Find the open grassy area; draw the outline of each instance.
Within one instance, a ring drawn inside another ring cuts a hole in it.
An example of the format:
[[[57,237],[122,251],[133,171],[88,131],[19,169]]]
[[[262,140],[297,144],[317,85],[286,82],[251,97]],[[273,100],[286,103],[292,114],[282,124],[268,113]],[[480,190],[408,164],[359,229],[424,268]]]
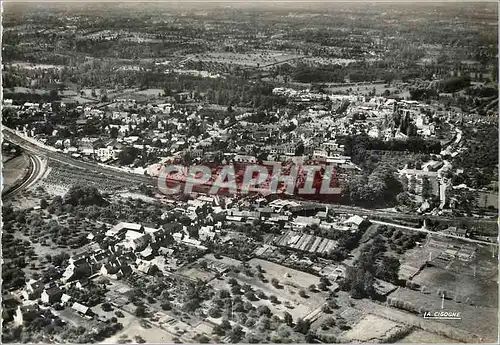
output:
[[[414,277],[413,281],[421,285],[427,291],[431,294],[436,294],[438,290],[445,290],[454,300],[473,305],[486,307],[498,305],[498,285],[494,282],[482,280],[477,277],[461,274],[435,267],[425,267],[418,275]]]
[[[420,329],[416,329],[406,336],[398,341],[396,343],[454,343],[455,341],[451,339],[432,333]]]
[[[256,306],[265,305],[269,307],[273,314],[282,316],[285,311],[291,314],[294,319],[302,317],[308,317],[313,319],[320,314],[322,305],[324,304],[327,293],[318,291],[314,292],[308,291],[307,288],[310,284],[315,284],[319,283],[319,278],[306,273],[287,268],[283,266],[262,260],[258,259],[252,259],[248,264],[254,268],[258,265],[262,266],[262,271],[265,281],[255,277],[246,276],[243,272],[238,273],[232,272],[227,273],[226,277],[222,279],[215,279],[210,282],[210,285],[217,290],[225,289],[230,290],[230,286],[228,282],[230,278],[236,279],[240,285],[249,284],[255,292],[260,290],[265,294],[266,298],[260,298],[255,301],[250,302]],[[271,282],[273,278],[279,280],[279,286],[274,286]],[[304,297],[299,296],[299,290],[305,290],[307,295]],[[277,299],[277,303],[272,303],[269,298],[274,295]]]
[[[460,312],[461,320],[432,320],[434,321],[452,326],[470,333],[469,341],[474,341],[472,335],[475,334],[487,341],[492,342],[497,339],[498,331],[498,312],[496,307],[479,307],[473,306],[463,303],[458,303],[452,300],[445,300],[443,311],[450,311]],[[432,294],[426,294],[408,289],[400,289],[389,295],[389,297],[408,302],[418,307],[422,307],[432,312],[441,310],[441,299],[436,293]]]
[[[173,343],[175,337],[171,334],[157,327],[141,322],[139,318],[123,310],[124,318],[120,318],[119,320],[124,326],[123,330],[102,342],[106,344],[115,344],[126,339],[130,339],[132,342],[136,343],[135,337],[139,336],[148,343]]]
[[[11,159],[4,164],[2,169],[3,185],[4,190],[8,190],[16,184],[16,183],[21,181],[28,171],[29,163],[29,158],[25,155],[21,155]]]
[[[287,286],[307,288],[311,284],[319,284],[319,277],[315,276],[311,274],[289,268],[275,263],[260,259],[252,259],[247,263],[253,267],[260,265],[265,272],[265,276],[270,279],[275,278],[279,280],[283,285]]]
[[[351,329],[342,334],[342,341],[351,342],[368,342],[379,341],[385,339],[396,332],[402,330],[404,326],[393,321],[376,316],[377,315],[368,314],[362,319]],[[377,327],[373,327],[376,323]]]
[[[190,57],[194,61],[202,61],[224,63],[253,67],[261,66],[261,67],[269,64],[278,63],[291,59],[302,57],[296,54],[291,54],[280,51],[255,51],[257,52],[245,53],[219,52],[213,52],[195,55]]]

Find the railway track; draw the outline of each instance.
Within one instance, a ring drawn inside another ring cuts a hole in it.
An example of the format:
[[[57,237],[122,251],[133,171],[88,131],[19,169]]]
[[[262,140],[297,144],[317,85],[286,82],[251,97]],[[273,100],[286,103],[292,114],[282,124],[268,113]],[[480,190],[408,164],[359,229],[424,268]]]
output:
[[[156,181],[154,178],[147,176],[130,173],[123,171],[118,171],[114,169],[95,164],[77,160],[62,153],[53,151],[43,147],[34,144],[18,135],[12,130],[7,128],[4,132],[5,139],[23,148],[27,152],[35,156],[41,156],[45,157],[49,160],[55,161],[74,168],[91,172],[103,174],[112,178],[133,183],[144,183],[147,185],[155,185]]]
[[[23,181],[3,193],[2,194],[2,198],[5,199],[14,196],[23,190],[28,188],[34,184],[41,176],[42,171],[43,167],[43,164],[40,158],[31,154],[28,154],[29,160],[29,165],[27,177],[23,179]]]

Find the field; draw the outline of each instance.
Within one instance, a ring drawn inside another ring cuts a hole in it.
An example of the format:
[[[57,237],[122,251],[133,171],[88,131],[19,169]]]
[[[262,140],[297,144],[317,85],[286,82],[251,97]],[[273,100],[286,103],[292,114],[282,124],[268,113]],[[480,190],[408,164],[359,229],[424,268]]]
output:
[[[206,271],[193,266],[189,267],[183,268],[178,271],[178,273],[183,275],[187,277],[198,279],[204,282],[207,282],[211,280],[215,277],[215,274],[211,272]]]
[[[106,175],[95,172],[91,172],[77,168],[70,167],[51,160],[50,165],[51,167],[42,183],[43,186],[48,190],[53,190],[57,194],[61,191],[69,189],[70,186],[78,184],[85,184],[93,186],[102,191],[106,191],[113,192],[125,189],[127,185],[126,181],[118,180]]]
[[[476,276],[486,279],[496,280],[496,274],[497,260],[492,257],[491,247],[480,245],[472,245],[459,240],[436,238],[428,238],[425,244],[420,247],[418,246],[410,250],[406,251],[401,260],[401,268],[399,274],[401,279],[407,279],[413,274],[415,274],[429,259],[435,266],[444,267],[448,270],[461,274],[474,276],[474,269]],[[449,256],[445,253],[447,250],[454,255]]]
[[[8,190],[19,181],[23,179],[23,176],[27,173],[29,164],[29,158],[25,155],[21,155],[11,159],[3,165],[2,173],[3,177],[3,185],[4,190]]]
[[[495,282],[482,280],[476,277],[463,274],[456,273],[436,267],[425,267],[418,275],[414,277],[413,281],[421,285],[427,291],[431,294],[436,294],[438,289],[444,290],[456,301],[473,305],[486,307],[494,305],[498,305],[498,286]]]
[[[486,335],[478,336],[476,331],[469,329],[474,329],[474,325],[469,325],[466,321],[425,319],[420,315],[411,313],[368,300],[364,299],[355,301],[354,308],[364,313],[369,313],[403,324],[414,326],[432,334],[439,335],[438,339],[442,337],[450,338],[458,342],[462,341],[475,342],[492,342],[496,337],[492,337],[494,327],[490,326],[489,336]],[[412,301],[416,299],[418,295],[408,296],[408,301]],[[475,324],[480,322],[481,318],[477,318],[478,322],[473,319],[469,320]],[[467,330],[462,328],[463,325],[468,326]],[[491,312],[489,317],[495,317]],[[494,318],[488,318],[488,320],[497,320]],[[441,306],[438,301],[438,308]],[[421,294],[416,291],[415,294]]]
[[[303,288],[307,288],[311,284],[319,284],[319,277],[315,276],[311,274],[299,271],[292,269],[286,267],[275,263],[260,259],[252,259],[247,263],[253,267],[260,265],[265,272],[265,276],[270,279],[275,278],[279,280],[283,285],[287,285],[291,286],[298,285]]]
[[[326,293],[322,292],[308,292],[307,287],[311,284],[319,284],[319,278],[306,273],[287,268],[283,266],[262,260],[258,259],[253,259],[249,261],[249,265],[254,268],[259,264],[262,268],[264,277],[267,281],[265,282],[255,277],[250,277],[242,273],[228,272],[226,279],[214,279],[210,283],[216,290],[229,289],[228,278],[235,278],[241,285],[248,284],[256,291],[260,290],[266,294],[267,298],[251,302],[256,306],[267,305],[273,313],[280,316],[286,311],[290,313],[294,319],[301,317],[305,317],[313,319],[320,313],[320,308],[325,302]],[[273,278],[278,279],[280,283],[280,287],[275,287],[270,283]],[[301,289],[306,290],[308,295],[305,298],[298,295]],[[274,304],[268,298],[273,295],[276,296],[279,302]],[[290,276],[286,277],[287,273]]]
[[[259,66],[262,67],[266,65],[283,62],[289,60],[300,58],[303,56],[295,54],[290,54],[279,51],[260,51],[262,52],[242,53],[220,52],[212,52],[189,57],[194,61],[214,62],[221,63],[227,63],[251,67],[255,67]]]
[[[315,65],[341,65],[345,66],[358,61],[354,59],[336,58],[314,57],[306,57],[308,58],[304,58],[304,62],[309,63]]]
[[[395,93],[396,91],[400,92],[399,96],[404,97],[410,93],[401,91],[401,88],[398,87],[391,84],[381,83],[353,83],[346,85],[331,85],[327,88],[328,92],[334,93],[344,93],[350,90],[355,94],[361,94],[371,92],[374,88],[376,95],[381,95],[386,91],[384,90],[389,90],[391,94]]]
[[[152,326],[151,324],[142,322],[135,316],[123,310],[124,317],[117,320],[124,325],[124,329],[101,343],[113,344],[120,343],[120,339],[129,339],[135,342],[134,337],[139,336],[144,339],[148,343],[173,343],[175,337],[171,334],[157,327]],[[98,307],[96,307],[94,311],[98,311]]]
[[[418,329],[413,331],[408,335],[396,342],[399,343],[452,343],[456,342],[451,339],[434,334],[420,329]]]
[[[65,67],[61,65],[43,64],[36,63],[22,62],[15,62],[17,63],[12,63],[12,66],[17,67],[23,69],[61,69]]]
[[[351,342],[372,342],[378,340],[382,340],[404,328],[404,326],[393,321],[376,316],[377,315],[368,314],[362,319],[351,329],[342,334],[342,341]],[[372,326],[376,324],[376,328]]]
[[[497,339],[498,331],[498,310],[496,306],[492,308],[471,306],[463,303],[458,303],[451,300],[445,300],[443,310],[460,312],[461,320],[432,320],[434,321],[467,331],[470,335],[466,339],[472,342],[474,333],[485,340],[490,340]],[[391,293],[389,297],[409,302],[417,307],[422,307],[432,312],[441,310],[441,298],[436,294],[425,294],[408,289],[400,289],[395,292]]]

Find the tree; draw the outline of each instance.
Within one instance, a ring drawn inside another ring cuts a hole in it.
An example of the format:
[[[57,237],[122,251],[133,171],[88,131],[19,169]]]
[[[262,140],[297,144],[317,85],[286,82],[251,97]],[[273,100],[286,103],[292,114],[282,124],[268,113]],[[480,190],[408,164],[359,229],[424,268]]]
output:
[[[309,331],[310,326],[310,322],[307,320],[302,319],[304,318],[299,318],[296,323],[294,330],[300,333],[305,334]]]
[[[264,315],[270,315],[271,313],[270,308],[265,305],[260,305],[257,309],[258,312],[260,316]]]
[[[255,292],[249,291],[248,290],[245,294],[245,296],[248,300],[252,301],[256,301],[257,299],[254,293]]]
[[[258,324],[258,326],[257,326],[259,331],[263,332],[269,329],[271,324],[270,321],[269,317],[265,315],[264,315],[260,317]]]
[[[327,283],[326,285],[324,282],[321,282],[318,284],[318,288],[323,291],[329,290],[328,289]]]
[[[223,327],[221,325],[217,325],[217,323],[213,328],[212,333],[216,334],[220,336],[221,336],[225,335],[225,331]],[[230,328],[230,325],[229,326]]]
[[[138,317],[145,317],[146,315],[146,310],[144,306],[139,306],[136,308],[135,315]]]
[[[42,209],[46,209],[48,207],[48,203],[43,197],[40,201],[40,206]]]
[[[242,294],[241,287],[238,285],[233,285],[231,288],[231,293],[234,295],[238,295]]]
[[[139,154],[139,150],[136,148],[132,146],[127,146],[118,154],[118,158],[120,163],[120,165],[129,165],[133,163],[135,161]]]
[[[282,339],[288,339],[290,336],[292,331],[289,326],[283,324],[278,327],[277,334]]]
[[[147,342],[139,335],[137,335],[134,337],[136,342],[139,343],[143,343]]]
[[[245,338],[245,340],[246,342],[251,344],[256,343],[256,344],[261,342],[258,336],[254,333],[248,332]]]
[[[160,308],[161,306],[162,310],[171,310],[172,308],[170,302],[166,301],[166,302],[161,303]]]
[[[313,284],[311,284],[308,289],[310,290],[308,291],[315,292],[316,290],[316,286]]]
[[[211,339],[205,335],[201,334],[203,335],[200,335],[197,339],[198,342],[201,343],[209,343]]]
[[[93,205],[100,206],[107,205],[108,203],[102,196],[99,191],[95,187],[85,186],[80,186],[76,185],[71,187],[62,199],[62,204],[68,204],[74,206],[80,205],[89,206]],[[53,204],[58,203],[54,197]]]
[[[223,289],[219,291],[219,298],[222,299],[230,298],[231,297],[231,293],[227,290]]]
[[[261,290],[257,291],[257,297],[260,299],[266,299],[267,297],[265,293]]]
[[[226,319],[222,320],[222,321],[220,325],[222,328],[226,330],[231,329],[231,325],[229,321]]]
[[[335,325],[335,321],[332,317],[329,317],[325,318],[321,325],[323,329],[327,329]]]
[[[428,177],[424,176],[422,179],[422,196],[425,200],[426,199],[432,196],[432,185]]]
[[[272,278],[271,283],[271,284],[276,288],[280,287],[280,283],[278,279],[274,278]]]
[[[238,324],[233,327],[233,328],[228,334],[232,341],[235,342],[239,342],[239,341],[242,337],[244,333],[242,327]]]
[[[110,303],[106,302],[101,305],[102,310],[108,312],[108,311],[112,311],[113,309]]]
[[[399,275],[400,261],[396,258],[392,256],[384,256],[381,261],[377,268],[376,272],[376,276],[381,279],[386,280],[393,283],[398,283],[399,279]]]
[[[283,314],[284,314],[284,321],[287,325],[292,326],[293,324],[293,318],[291,314],[285,311]]]
[[[208,315],[213,318],[217,318],[221,317],[222,313],[220,309],[218,308],[210,308],[208,312]]]
[[[307,295],[305,291],[306,290],[301,289],[298,294],[300,297],[305,298],[307,297]]]

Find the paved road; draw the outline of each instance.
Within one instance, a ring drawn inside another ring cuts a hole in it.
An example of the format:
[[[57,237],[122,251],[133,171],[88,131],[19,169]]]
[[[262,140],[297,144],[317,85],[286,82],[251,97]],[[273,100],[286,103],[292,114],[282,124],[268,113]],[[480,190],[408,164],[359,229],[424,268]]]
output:
[[[452,238],[457,239],[468,242],[481,244],[492,245],[498,246],[498,244],[485,241],[478,240],[454,235],[431,231],[424,228],[417,228],[405,226],[397,224],[380,221],[374,220],[370,220],[371,223],[390,226],[393,227],[414,231],[421,232],[429,234],[436,236]]]

